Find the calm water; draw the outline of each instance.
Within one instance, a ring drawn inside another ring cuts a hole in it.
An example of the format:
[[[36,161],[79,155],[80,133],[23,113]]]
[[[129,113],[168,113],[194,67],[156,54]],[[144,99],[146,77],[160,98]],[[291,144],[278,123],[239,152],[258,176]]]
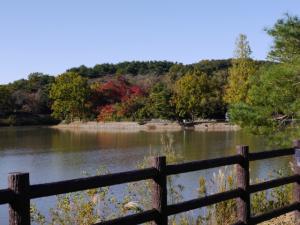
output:
[[[86,171],[92,174],[103,165],[112,172],[129,170],[135,168],[137,163],[139,162],[152,151],[158,151],[161,147],[161,135],[166,135],[167,133],[151,133],[147,132],[127,133],[109,133],[78,131],[61,131],[48,128],[28,127],[24,128],[0,128],[0,188],[6,188],[7,184],[7,173],[14,171],[18,171],[29,172],[31,183],[40,183],[81,177],[82,171]],[[249,145],[252,151],[261,151],[269,148],[263,138],[252,136],[241,131],[235,132],[206,132],[183,131],[169,133],[173,137],[175,149],[183,155],[185,161],[205,159],[236,154],[235,146],[241,144]],[[289,159],[265,160],[251,165],[251,174],[252,178],[258,177],[266,178],[271,170],[287,167]],[[185,198],[189,199],[196,196],[196,191],[199,175],[209,177],[217,170],[209,170],[195,173],[188,173],[180,176],[179,181],[188,186],[188,190],[184,194]],[[0,210],[0,224],[7,224],[7,208],[2,206]],[[36,202],[45,212],[51,204],[51,200],[45,198],[42,205],[41,200]]]

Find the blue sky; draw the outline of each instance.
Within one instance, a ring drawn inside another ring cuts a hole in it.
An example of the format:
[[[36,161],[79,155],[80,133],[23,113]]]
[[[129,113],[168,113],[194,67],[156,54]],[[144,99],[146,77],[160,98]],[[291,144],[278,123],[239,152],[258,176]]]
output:
[[[296,15],[300,15],[300,1],[296,0],[201,0],[117,0],[51,0],[46,1],[36,0],[19,1],[15,0],[0,0],[0,83],[7,83],[17,79],[24,78],[31,72],[42,72],[54,75],[64,72],[68,68],[81,65],[93,66],[98,63],[114,63],[126,60],[168,60],[186,63],[192,63],[204,59],[232,58],[235,40],[239,33],[247,34],[253,53],[253,57],[257,59],[265,59],[272,41],[263,30],[264,27],[270,27],[286,12]]]

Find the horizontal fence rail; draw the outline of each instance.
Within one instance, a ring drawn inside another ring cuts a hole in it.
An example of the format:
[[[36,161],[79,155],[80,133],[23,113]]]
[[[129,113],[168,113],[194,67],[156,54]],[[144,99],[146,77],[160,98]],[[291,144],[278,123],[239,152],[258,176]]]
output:
[[[209,169],[217,167],[232,165],[240,163],[242,161],[242,157],[238,155],[226,157],[219,158],[206,160],[196,161],[179,164],[168,165],[167,168],[167,175],[173,175],[177,174],[190,172],[202,170]]]
[[[30,190],[30,194],[31,198],[37,198],[44,197],[72,192],[81,191],[89,189],[98,188],[102,187],[115,185],[132,182],[145,180],[149,179],[153,179],[157,174],[157,170],[154,168],[146,168],[148,169],[135,170],[131,171],[105,175],[83,178],[75,179],[64,181],[43,184],[31,185]]]
[[[242,193],[242,189],[234,189],[236,190],[232,190],[220,193],[215,194],[205,197],[191,200],[180,203],[175,204],[167,206],[167,213],[168,215],[172,215],[199,208],[218,203],[224,201],[239,197],[240,197]]]
[[[152,167],[143,169],[91,177],[48,183],[29,185],[29,173],[15,173],[9,174],[8,180],[9,184],[7,189],[0,190],[0,204],[9,204],[9,225],[30,225],[30,200],[32,199],[56,195],[115,185],[146,180],[153,180],[152,195],[152,203],[153,209],[103,222],[96,223],[95,225],[126,225],[139,224],[151,221],[157,225],[168,225],[168,216],[211,205],[232,199],[237,199],[238,208],[237,209],[238,220],[234,225],[244,225],[260,223],[290,212],[294,211],[296,221],[296,225],[300,225],[300,141],[294,141],[294,148],[281,149],[261,152],[249,153],[248,146],[237,146],[238,154],[231,156],[212,159],[167,165],[165,157],[154,157],[152,160]],[[167,176],[184,173],[214,168],[229,165],[236,165],[238,187],[236,189],[170,205],[167,205]],[[252,216],[250,210],[250,195],[253,193],[289,184],[294,183],[293,197],[294,203],[267,213],[259,215]],[[250,184],[249,171],[249,162],[292,155],[294,155],[294,174],[290,176],[284,177],[255,184]]]
[[[296,182],[300,180],[300,175],[293,175],[291,176],[285,177],[272,180],[263,182],[261,183],[250,185],[249,190],[250,193],[253,193],[265,190],[270,189],[281,186]]]
[[[293,148],[288,148],[286,149],[281,149],[268,151],[252,153],[249,153],[249,160],[251,161],[267,159],[278,157],[292,155],[295,153],[295,149]]]
[[[14,196],[14,193],[9,189],[3,189],[5,190],[0,190],[0,205],[2,204],[6,204],[10,202],[11,198],[12,200]]]

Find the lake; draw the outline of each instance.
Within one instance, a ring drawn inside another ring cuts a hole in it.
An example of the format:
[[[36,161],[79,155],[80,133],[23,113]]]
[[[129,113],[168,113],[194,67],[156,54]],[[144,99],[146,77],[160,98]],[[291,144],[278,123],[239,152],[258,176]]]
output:
[[[185,161],[206,159],[236,154],[235,146],[240,144],[249,145],[252,152],[269,149],[267,142],[264,138],[251,135],[242,131],[214,132],[198,132],[189,130],[176,132],[150,132],[112,133],[60,130],[43,127],[20,127],[16,128],[0,128],[0,189],[7,188],[7,176],[9,172],[20,171],[30,173],[30,180],[32,184],[82,177],[82,172],[86,171],[91,174],[95,174],[95,171],[104,165],[109,171],[114,172],[124,171],[136,168],[137,163],[142,161],[151,152],[158,152],[161,148],[161,136],[166,135],[171,136],[174,141],[174,147],[178,153],[182,155]],[[287,157],[278,159],[266,160],[255,163],[251,163],[251,176],[253,180],[257,177],[264,178],[268,178],[269,172],[275,169],[287,168],[288,163],[290,159]],[[204,171],[189,173],[180,176],[177,182],[185,184],[188,188],[184,192],[184,199],[190,199],[197,196],[196,190],[199,176],[204,176],[209,178],[216,169]],[[43,198],[45,199],[36,201],[41,210],[46,212],[53,202],[53,198]],[[7,207],[1,205],[0,210],[0,224],[7,224]],[[122,192],[122,188],[116,187],[117,192]]]

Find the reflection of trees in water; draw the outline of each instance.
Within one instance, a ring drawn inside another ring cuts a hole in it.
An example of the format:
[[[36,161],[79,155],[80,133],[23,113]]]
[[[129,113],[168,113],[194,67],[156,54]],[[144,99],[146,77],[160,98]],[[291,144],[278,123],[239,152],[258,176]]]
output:
[[[83,150],[106,149],[119,149],[136,148],[143,147],[148,148],[151,146],[156,146],[160,145],[160,133],[140,132],[94,132],[82,130],[70,129],[66,130],[57,130],[53,136],[53,143],[54,147],[57,146],[60,148],[70,148],[67,146],[73,146],[76,148],[72,150],[80,149]]]
[[[87,150],[95,149],[95,148],[97,144],[95,136],[90,134],[91,133],[83,132],[74,132],[67,130],[56,130],[52,131],[49,132],[51,132],[52,142],[51,146],[52,150],[59,151],[76,151]]]
[[[142,147],[146,148],[155,147],[155,148],[160,145],[160,133],[143,132],[129,133],[122,132],[120,133],[97,133],[97,139],[98,145],[102,148],[122,148],[126,149],[131,148],[138,148]]]
[[[18,149],[39,150],[43,150],[49,146],[51,146],[51,141],[52,143],[51,136],[52,136],[51,132],[48,131],[51,129],[36,127],[12,127],[8,128],[1,128],[0,131],[0,150],[3,149]]]

